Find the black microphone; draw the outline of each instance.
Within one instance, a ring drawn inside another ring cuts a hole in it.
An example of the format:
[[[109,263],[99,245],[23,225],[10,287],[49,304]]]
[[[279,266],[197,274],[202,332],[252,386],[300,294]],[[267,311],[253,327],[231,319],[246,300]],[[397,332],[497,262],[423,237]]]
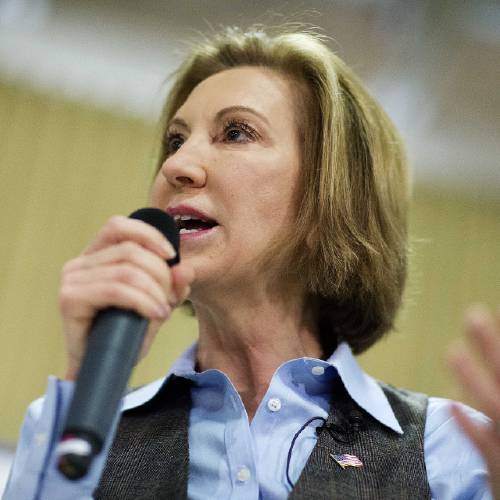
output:
[[[111,427],[129,378],[138,356],[149,321],[133,311],[111,307],[98,312],[92,324],[89,335],[87,350],[80,369],[61,440],[56,449],[58,460],[58,468],[68,479],[75,480],[86,475],[94,458],[101,450]],[[166,262],[170,267],[179,262],[179,232],[174,219],[161,210],[152,208],[143,208],[132,213],[129,217],[141,220],[155,227],[170,241],[176,251],[176,256]]]

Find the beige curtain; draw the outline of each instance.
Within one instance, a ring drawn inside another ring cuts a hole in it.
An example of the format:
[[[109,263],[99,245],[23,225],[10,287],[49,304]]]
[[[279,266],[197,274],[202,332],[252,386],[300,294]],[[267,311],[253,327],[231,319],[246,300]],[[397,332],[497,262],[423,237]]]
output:
[[[63,375],[64,368],[63,342],[56,304],[60,269],[65,261],[78,254],[106,219],[114,213],[126,214],[146,204],[148,187],[153,171],[153,153],[157,132],[153,125],[123,114],[106,112],[51,96],[40,95],[20,86],[0,84],[0,174],[2,201],[0,216],[2,240],[0,248],[0,393],[2,409],[0,416],[0,440],[15,441],[25,408],[29,402],[44,392],[47,374]],[[499,298],[500,266],[497,255],[500,245],[500,205],[421,189],[416,192],[411,222],[415,253],[405,308],[398,323],[400,328],[361,359],[363,365],[374,375],[387,381],[432,394],[459,397],[443,363],[443,354],[449,342],[460,335],[462,311],[472,300],[495,304]],[[151,354],[136,370],[132,383],[139,384],[161,376],[181,350],[195,339],[196,321],[176,312],[158,339]]]

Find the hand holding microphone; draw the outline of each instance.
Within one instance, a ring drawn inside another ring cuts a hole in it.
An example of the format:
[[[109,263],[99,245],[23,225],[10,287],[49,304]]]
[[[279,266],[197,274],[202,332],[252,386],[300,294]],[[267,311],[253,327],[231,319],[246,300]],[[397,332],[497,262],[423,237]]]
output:
[[[132,369],[137,360],[146,354],[162,322],[169,317],[173,307],[182,302],[190,293],[190,284],[194,277],[192,269],[185,265],[177,264],[179,260],[173,247],[166,237],[178,245],[178,233],[174,221],[164,212],[154,209],[143,209],[132,214],[131,218],[112,217],[83,254],[67,263],[63,270],[60,300],[68,357],[67,379],[74,380],[78,377],[62,440],[57,450],[60,470],[69,478],[76,479],[85,474],[93,458],[100,450],[110,427]]]

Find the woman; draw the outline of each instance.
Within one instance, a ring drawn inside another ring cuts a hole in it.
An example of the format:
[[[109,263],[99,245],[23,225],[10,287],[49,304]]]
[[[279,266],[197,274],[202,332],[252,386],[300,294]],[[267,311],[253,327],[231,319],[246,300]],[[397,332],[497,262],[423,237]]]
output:
[[[151,190],[151,204],[175,216],[181,229],[182,263],[170,270],[163,263],[174,251],[156,230],[138,221],[114,216],[83,253],[64,267],[60,297],[68,354],[67,382],[52,381],[44,401],[35,403],[28,413],[6,497],[21,498],[185,498],[398,498],[491,498],[485,473],[488,466],[497,498],[500,437],[482,415],[467,407],[456,407],[451,420],[448,402],[379,384],[362,372],[351,355],[366,350],[391,327],[401,299],[406,273],[406,215],[408,192],[406,165],[402,144],[390,121],[348,68],[317,37],[306,33],[267,35],[260,29],[246,33],[229,30],[195,49],[179,70],[165,109],[165,132],[158,172]],[[72,484],[58,476],[52,451],[85,348],[87,331],[96,311],[111,305],[132,309],[152,320],[142,352],[145,356],[162,321],[188,298],[199,322],[199,341],[176,361],[168,378],[127,394],[116,438],[98,458],[88,478]],[[463,354],[453,357],[457,373],[494,420],[500,419],[498,380],[475,376],[475,367]],[[499,339],[492,320],[482,312],[471,327],[491,372],[498,368]],[[456,427],[455,419],[479,447],[482,459]],[[36,436],[42,434],[47,438],[38,448]]]

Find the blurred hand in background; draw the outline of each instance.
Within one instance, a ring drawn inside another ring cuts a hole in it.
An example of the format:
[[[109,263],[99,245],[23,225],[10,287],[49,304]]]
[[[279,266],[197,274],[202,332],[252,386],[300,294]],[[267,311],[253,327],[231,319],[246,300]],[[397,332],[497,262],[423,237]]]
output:
[[[475,405],[493,420],[490,425],[475,425],[464,413],[457,404],[452,407],[452,412],[461,428],[475,444],[481,453],[489,469],[491,487],[495,498],[500,500],[500,310],[495,314],[483,306],[475,306],[468,311],[465,321],[465,333],[472,347],[453,346],[449,354],[449,363],[453,372],[467,395],[475,401]]]

